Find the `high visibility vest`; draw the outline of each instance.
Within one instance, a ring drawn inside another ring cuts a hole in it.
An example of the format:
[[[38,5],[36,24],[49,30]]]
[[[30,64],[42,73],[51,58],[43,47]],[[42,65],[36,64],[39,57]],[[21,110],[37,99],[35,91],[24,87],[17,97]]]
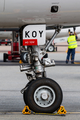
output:
[[[68,48],[71,49],[77,48],[76,36],[75,35],[71,35],[70,37],[69,35],[67,42],[68,40]]]

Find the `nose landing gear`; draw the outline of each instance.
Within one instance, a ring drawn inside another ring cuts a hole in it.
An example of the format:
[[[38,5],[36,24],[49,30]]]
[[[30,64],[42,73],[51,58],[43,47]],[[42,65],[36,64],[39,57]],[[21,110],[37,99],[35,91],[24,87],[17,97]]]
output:
[[[54,60],[51,60],[49,59],[47,54],[46,51],[58,33],[60,29],[56,29],[54,34],[52,38],[45,48],[45,50],[42,50],[39,45],[32,46],[28,46],[27,51],[27,62],[25,66],[21,66],[20,69],[22,71],[26,71],[27,73],[26,72],[27,77],[30,82],[28,83],[24,89],[22,89],[23,97],[25,103],[32,111],[42,113],[51,113],[59,109],[62,102],[63,96],[62,91],[59,85],[58,84],[58,83],[51,79],[46,77],[46,74],[45,67],[55,66],[55,64]]]

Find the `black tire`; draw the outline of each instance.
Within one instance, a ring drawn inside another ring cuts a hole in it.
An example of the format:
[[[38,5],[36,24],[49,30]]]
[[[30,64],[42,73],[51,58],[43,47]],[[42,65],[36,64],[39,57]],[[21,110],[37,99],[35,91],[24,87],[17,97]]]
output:
[[[60,106],[62,102],[63,94],[62,96],[62,91],[60,87],[55,81],[48,78],[41,78],[39,79],[38,79],[32,82],[27,89],[26,91],[25,89],[24,96],[23,94],[25,104],[28,105],[31,110],[35,112],[44,113],[51,113],[59,109]],[[44,98],[40,98],[45,96],[43,92],[44,90],[47,94],[46,93],[47,97],[45,101]],[[42,93],[38,93],[40,92],[42,91]],[[37,93],[38,95],[38,96],[36,95]],[[40,101],[38,100],[41,99]],[[53,96],[53,100],[52,98]],[[42,88],[44,89],[41,89]],[[37,91],[38,90],[40,91]]]
[[[21,59],[23,63],[28,63],[28,61],[27,57],[28,53],[26,52],[22,52],[21,55]]]
[[[27,104],[25,105],[28,105],[26,100],[27,98],[26,97],[26,93],[27,89],[29,86],[34,80],[32,80],[28,82],[26,86],[26,89],[23,94],[23,98],[25,103]]]
[[[54,46],[52,45],[51,44],[48,48],[49,53],[50,52],[53,52],[54,50]]]
[[[3,56],[3,62],[6,62],[7,57],[8,59],[8,54],[4,53]]]

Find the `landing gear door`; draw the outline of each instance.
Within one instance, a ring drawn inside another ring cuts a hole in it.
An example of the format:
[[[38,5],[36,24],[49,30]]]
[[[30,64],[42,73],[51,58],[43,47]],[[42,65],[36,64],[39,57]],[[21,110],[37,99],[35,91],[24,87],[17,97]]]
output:
[[[23,46],[27,46],[40,45],[44,45],[46,42],[46,25],[30,25],[26,26],[23,30]]]

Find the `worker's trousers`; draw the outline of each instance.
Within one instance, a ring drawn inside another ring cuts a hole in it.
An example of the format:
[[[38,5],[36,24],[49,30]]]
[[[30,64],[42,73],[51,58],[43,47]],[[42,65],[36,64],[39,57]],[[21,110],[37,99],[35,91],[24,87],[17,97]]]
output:
[[[75,48],[73,49],[68,49],[66,61],[66,64],[69,60],[70,56],[71,53],[71,62],[73,63],[74,62],[75,52]]]

